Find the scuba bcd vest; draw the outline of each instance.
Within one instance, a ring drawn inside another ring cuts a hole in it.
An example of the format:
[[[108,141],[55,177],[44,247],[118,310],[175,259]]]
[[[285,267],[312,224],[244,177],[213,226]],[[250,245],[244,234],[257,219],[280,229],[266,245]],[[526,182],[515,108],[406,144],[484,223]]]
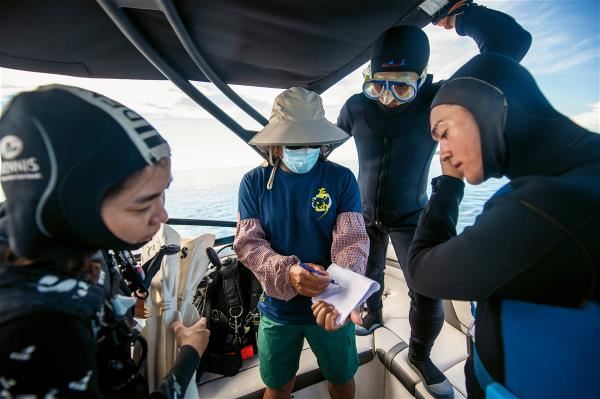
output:
[[[208,271],[198,287],[194,301],[200,315],[207,318],[211,336],[207,349],[204,354],[199,369],[198,378],[205,371],[231,376],[236,374],[242,366],[242,361],[257,353],[257,338],[258,326],[260,318],[257,307],[262,291],[262,287],[252,272],[236,259],[228,258],[222,263],[214,250],[210,247],[207,251],[213,267]]]

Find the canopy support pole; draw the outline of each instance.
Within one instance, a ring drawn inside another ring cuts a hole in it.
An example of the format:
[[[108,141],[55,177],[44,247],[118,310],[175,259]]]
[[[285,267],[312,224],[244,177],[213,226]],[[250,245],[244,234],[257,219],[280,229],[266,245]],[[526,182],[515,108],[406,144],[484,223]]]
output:
[[[97,2],[102,8],[113,22],[121,31],[126,37],[154,67],[190,98],[204,109],[215,118],[232,131],[245,142],[248,143],[254,135],[255,131],[250,131],[245,129],[203,94],[186,79],[161,56],[148,42],[130,20],[120,6],[123,5],[132,8],[152,9],[157,10],[159,7],[154,0],[97,0]],[[265,156],[257,147],[251,146],[261,157],[265,158]]]
[[[176,8],[171,0],[157,0],[163,13],[185,49],[200,71],[228,98],[241,109],[259,123],[264,126],[268,123],[267,119],[231,89],[229,85],[223,81],[209,64],[199,51],[185,27]]]

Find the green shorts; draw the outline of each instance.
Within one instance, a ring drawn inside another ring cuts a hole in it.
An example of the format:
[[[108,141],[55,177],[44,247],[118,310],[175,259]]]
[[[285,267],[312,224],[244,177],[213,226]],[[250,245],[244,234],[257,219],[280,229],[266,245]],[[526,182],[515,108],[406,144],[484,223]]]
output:
[[[258,336],[258,346],[260,365],[260,373],[263,381],[267,387],[274,389],[280,388],[290,381],[296,374],[298,370],[300,357],[305,337],[317,359],[320,370],[326,379],[333,384],[340,385],[347,383],[352,379],[358,368],[358,358],[354,330],[354,324],[350,323],[336,331],[330,333],[315,324],[307,325],[279,324],[263,315],[260,320]]]

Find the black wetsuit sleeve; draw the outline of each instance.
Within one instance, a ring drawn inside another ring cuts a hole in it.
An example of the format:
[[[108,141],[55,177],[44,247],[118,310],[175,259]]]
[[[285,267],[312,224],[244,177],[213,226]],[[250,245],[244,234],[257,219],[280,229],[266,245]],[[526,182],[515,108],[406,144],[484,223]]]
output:
[[[341,110],[337,120],[337,126],[352,136],[352,117],[350,109],[350,99],[344,105]]]
[[[152,398],[166,398],[170,399],[183,397],[188,386],[191,381],[193,375],[200,363],[200,357],[195,349],[185,344],[181,349],[171,370],[163,380],[156,391],[149,396]]]
[[[457,16],[456,25],[456,31],[459,35],[471,37],[477,44],[481,53],[491,52],[495,52],[503,54],[512,58],[518,62],[520,62],[530,48],[532,39],[531,34],[520,25],[510,16],[501,12],[481,6],[475,5],[467,7],[464,13]]]
[[[434,189],[430,200],[420,220],[410,247],[407,278],[408,285],[417,292],[432,298],[467,300],[478,300],[511,299],[578,307],[588,296],[591,275],[586,270],[587,260],[579,248],[560,228],[531,209],[524,200],[503,197],[490,200],[473,226],[467,228],[458,236],[455,229],[458,215],[458,206],[464,193],[464,183],[452,177],[442,176],[434,179]]]
[[[83,321],[75,317],[59,313],[38,313],[17,319],[0,327],[0,376],[10,387],[4,386],[5,391],[11,394],[6,397],[20,397],[19,395],[43,398],[104,398],[99,387],[96,360],[96,342],[90,327],[85,325]]]

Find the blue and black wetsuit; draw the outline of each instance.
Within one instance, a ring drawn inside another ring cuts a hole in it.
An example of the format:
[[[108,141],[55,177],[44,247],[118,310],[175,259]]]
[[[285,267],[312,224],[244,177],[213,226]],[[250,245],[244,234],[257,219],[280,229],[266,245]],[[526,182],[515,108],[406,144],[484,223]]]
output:
[[[371,243],[366,275],[381,284],[381,290],[366,301],[370,311],[379,311],[382,307],[381,295],[383,291],[385,259],[390,237],[401,266],[406,268],[408,247],[411,241],[420,215],[427,201],[426,187],[430,163],[436,147],[429,130],[429,111],[432,100],[443,82],[433,82],[433,76],[428,74],[414,101],[395,108],[389,108],[360,94],[353,95],[342,108],[337,124],[354,137],[359,159],[359,182],[366,225]],[[472,5],[462,14],[457,16],[456,30],[459,35],[473,37],[481,52],[498,52],[503,53],[518,61],[524,57],[531,43],[531,36],[511,16],[480,6]],[[443,323],[443,310],[441,301],[431,299],[415,293],[410,289],[411,302],[410,318],[411,328],[411,348],[427,358]]]
[[[416,292],[433,298],[477,301],[475,328],[475,347],[478,359],[471,355],[466,367],[468,398],[485,397],[480,385],[487,386],[491,380],[503,384],[519,398],[563,397],[600,398],[600,347],[598,343],[600,322],[600,135],[587,131],[553,109],[526,70],[511,59],[497,54],[478,55],[458,71],[439,92],[433,104],[457,104],[466,107],[473,115],[479,126],[485,178],[504,175],[511,181],[488,201],[473,226],[456,235],[458,207],[463,195],[464,183],[454,177],[442,176],[433,180],[433,193],[416,231],[409,253],[407,281]]]
[[[125,381],[116,381],[114,370],[124,371],[131,360],[129,341],[128,330],[121,332],[126,315],[118,320],[108,310],[121,276],[109,279],[109,272],[81,275],[77,269],[91,268],[88,255],[102,249],[122,250],[142,247],[144,242],[133,244],[122,240],[105,225],[101,204],[109,191],[119,187],[127,177],[169,156],[169,146],[153,127],[132,110],[97,93],[74,87],[53,85],[17,95],[9,103],[0,117],[0,138],[7,151],[3,151],[3,168],[0,180],[7,200],[0,205],[0,397],[89,398],[148,397],[130,377],[140,374],[127,372]],[[184,345],[173,368],[152,397],[181,397],[200,361],[197,350]],[[114,358],[105,347],[112,344],[125,356]],[[7,167],[9,161],[18,167]]]
[[[131,332],[128,326],[132,319],[132,313],[116,317],[109,304],[114,290],[118,290],[121,277],[118,271],[110,270],[104,264],[101,281],[96,284],[64,272],[65,266],[60,262],[38,261],[26,266],[12,265],[7,262],[0,262],[0,377],[4,383],[0,388],[0,397],[26,396],[31,395],[41,398],[177,398],[192,381],[192,377],[200,362],[200,358],[196,350],[189,346],[183,346],[173,367],[152,393],[148,393],[147,383],[138,371],[136,362],[131,359]]]

